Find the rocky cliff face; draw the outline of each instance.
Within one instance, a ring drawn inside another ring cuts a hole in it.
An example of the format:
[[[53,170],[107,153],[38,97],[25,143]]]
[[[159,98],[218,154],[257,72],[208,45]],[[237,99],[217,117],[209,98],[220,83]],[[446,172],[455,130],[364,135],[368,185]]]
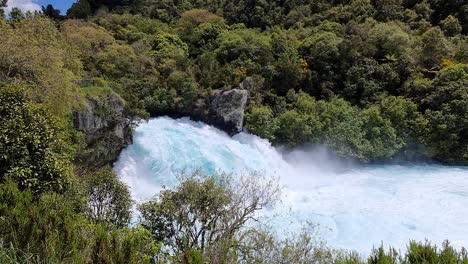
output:
[[[125,105],[123,100],[115,94],[110,94],[97,98],[85,98],[85,109],[74,112],[74,125],[77,130],[83,132],[84,144],[77,155],[79,160],[87,166],[98,167],[108,164],[116,160],[122,148],[131,143],[131,128],[128,120],[124,113],[124,109]]]

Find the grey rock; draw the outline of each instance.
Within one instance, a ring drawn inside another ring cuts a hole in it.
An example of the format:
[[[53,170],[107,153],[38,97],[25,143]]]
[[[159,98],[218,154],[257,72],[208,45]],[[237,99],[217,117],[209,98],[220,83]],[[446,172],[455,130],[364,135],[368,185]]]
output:
[[[100,167],[111,163],[116,160],[121,150],[127,145],[131,143],[131,128],[130,123],[124,113],[125,103],[118,95],[112,93],[98,98],[85,98],[85,106],[82,110],[74,112],[74,124],[75,128],[83,133],[85,146],[77,154],[78,159],[84,163],[84,165],[92,167]]]
[[[74,121],[75,125],[75,128],[79,130],[87,133],[91,133],[94,131],[107,127],[108,123],[104,119],[97,115],[94,111],[98,107],[98,103],[95,99],[87,98],[85,100],[85,105],[86,111],[75,111],[75,117]]]
[[[248,98],[248,90],[237,89],[233,89],[225,91],[218,90],[214,92],[211,99],[210,108],[210,112],[208,122],[213,125],[227,132],[228,134],[233,135],[242,131],[244,119],[244,112],[245,108]]]

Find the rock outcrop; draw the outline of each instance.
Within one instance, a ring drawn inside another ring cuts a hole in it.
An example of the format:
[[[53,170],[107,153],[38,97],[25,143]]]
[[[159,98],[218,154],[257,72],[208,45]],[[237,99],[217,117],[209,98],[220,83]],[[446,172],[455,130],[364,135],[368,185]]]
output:
[[[74,127],[83,134],[83,146],[78,150],[77,158],[79,163],[86,167],[100,167],[110,164],[116,160],[124,147],[132,142],[131,131],[131,122],[125,114],[125,103],[116,93],[109,93],[109,94],[91,97],[86,97],[84,108],[74,113]],[[237,88],[232,89],[228,88],[213,91],[210,97],[198,99],[195,103],[189,116],[195,120],[199,120],[216,127],[224,131],[230,135],[236,134],[242,131],[244,120],[244,113],[248,98],[249,92],[253,84],[252,79],[247,77]],[[187,116],[187,112],[180,116]]]
[[[207,121],[206,122],[219,128],[231,135],[233,135],[242,131],[244,119],[244,112],[248,97],[248,92],[249,91],[237,88],[236,89],[226,90],[227,91],[218,90],[214,91],[210,99],[210,107]]]
[[[74,112],[74,125],[77,130],[83,132],[84,140],[84,146],[79,150],[78,157],[79,161],[83,162],[85,166],[99,167],[111,163],[117,159],[122,148],[131,143],[131,130],[130,123],[124,113],[125,103],[117,94],[110,93],[110,94],[96,98],[86,98],[84,110]]]

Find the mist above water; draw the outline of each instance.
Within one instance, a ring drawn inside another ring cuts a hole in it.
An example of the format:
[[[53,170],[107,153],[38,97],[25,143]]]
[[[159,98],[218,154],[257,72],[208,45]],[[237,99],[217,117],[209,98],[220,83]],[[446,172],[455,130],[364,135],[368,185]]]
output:
[[[281,203],[264,214],[276,216],[266,221],[280,232],[294,232],[307,222],[317,224],[317,235],[333,247],[369,252],[373,245],[390,244],[402,250],[410,239],[419,240],[427,239],[439,244],[448,238],[454,246],[468,246],[468,168],[431,165],[378,165],[362,166],[338,159],[325,149],[309,146],[285,153],[272,147],[268,141],[246,133],[241,133],[231,138],[223,132],[205,124],[184,118],[177,120],[161,117],[139,125],[134,134],[134,143],[123,151],[114,168],[121,178],[130,188],[132,194],[136,200],[146,200],[156,195],[163,186],[173,187],[178,184],[176,176],[181,170],[191,170],[199,168],[210,174],[220,171],[237,174],[245,174],[251,171],[257,171],[271,177],[278,177],[283,190]]]

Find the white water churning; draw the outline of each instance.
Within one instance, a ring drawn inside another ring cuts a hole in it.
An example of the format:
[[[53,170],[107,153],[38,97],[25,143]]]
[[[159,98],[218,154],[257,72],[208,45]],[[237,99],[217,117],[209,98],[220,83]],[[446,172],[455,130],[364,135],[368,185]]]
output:
[[[468,246],[468,168],[430,165],[418,165],[406,166],[390,165],[361,167],[334,161],[324,151],[310,150],[299,150],[283,155],[266,140],[244,133],[238,134],[232,138],[220,131],[205,124],[184,119],[177,120],[161,117],[139,125],[134,134],[134,143],[124,150],[114,168],[121,178],[130,188],[133,197],[137,200],[146,200],[158,193],[162,186],[172,187],[177,184],[176,175],[179,171],[201,168],[208,173],[219,171],[237,174],[255,170],[280,179],[280,184],[284,186],[282,202],[272,210],[277,217],[272,223],[279,230],[293,231],[307,221],[318,224],[318,233],[330,246],[362,252],[369,252],[373,245],[379,245],[383,242],[401,249],[412,239],[420,241],[427,239],[439,244],[448,238],[454,246]]]

